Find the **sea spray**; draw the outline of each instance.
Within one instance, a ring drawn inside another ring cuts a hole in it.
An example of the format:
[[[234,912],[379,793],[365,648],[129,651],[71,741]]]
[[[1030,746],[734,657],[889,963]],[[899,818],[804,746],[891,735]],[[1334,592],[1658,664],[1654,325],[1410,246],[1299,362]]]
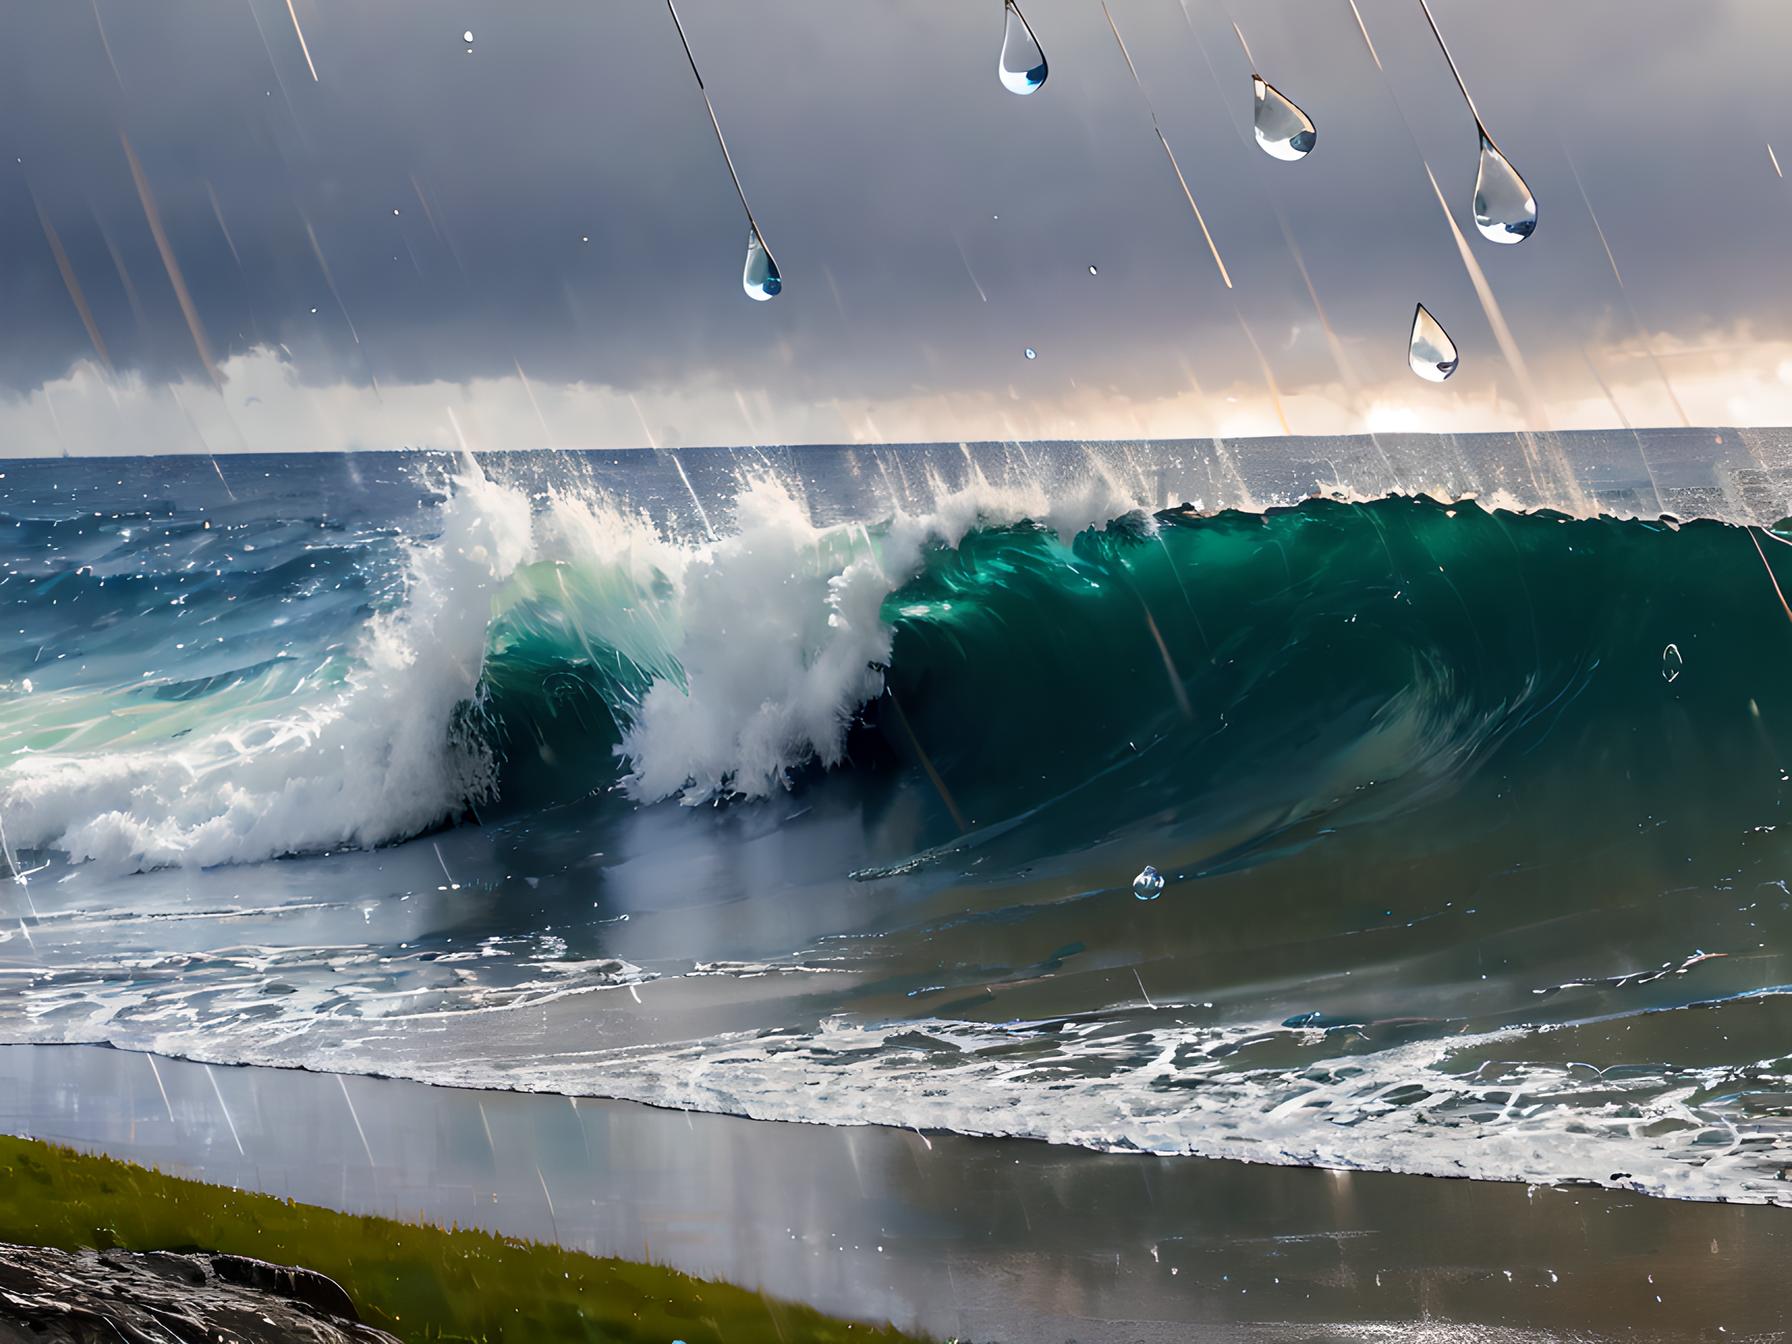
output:
[[[1403,497],[1244,512],[1133,514],[1138,490],[904,479],[906,509],[879,495],[844,510],[843,455],[814,456],[803,470],[721,491],[699,455],[687,462],[718,537],[678,541],[664,515],[688,497],[672,469],[635,457],[635,493],[572,488],[552,465],[432,492],[370,455],[355,485],[314,513],[320,465],[268,462],[269,481],[196,504],[168,465],[59,466],[13,536],[0,673],[13,688],[0,721],[0,787],[54,786],[4,808],[9,841],[21,808],[36,815],[0,941],[0,1038],[73,1041],[471,1084],[601,1093],[760,1115],[1023,1134],[1098,1147],[1616,1184],[1697,1197],[1778,1199],[1792,1142],[1784,734],[1792,716],[1780,546],[1731,526],[1576,518]],[[66,833],[112,828],[133,876],[45,851]],[[732,648],[716,628],[737,619],[790,632],[790,649]],[[1127,881],[1147,861],[1170,878],[1162,900],[1136,901]],[[716,806],[657,806],[628,795],[656,770],[669,793]],[[467,817],[417,843],[358,849]],[[334,852],[272,865],[247,860],[313,848]]]
[[[879,692],[892,636],[880,604],[918,569],[926,546],[954,544],[972,529],[1038,517],[1066,537],[1129,511],[1126,489],[1098,472],[1073,491],[991,485],[978,475],[925,514],[898,513],[873,531],[861,524],[815,525],[789,484],[765,474],[743,481],[731,530],[714,542],[679,541],[601,491],[567,488],[531,493],[492,478],[463,454],[436,514],[437,535],[405,545],[400,598],[372,615],[353,642],[347,675],[315,676],[287,697],[256,702],[212,728],[104,751],[32,750],[0,772],[0,807],[21,846],[129,868],[240,862],[403,840],[496,797],[501,763],[491,751],[491,665],[526,635],[530,612],[581,655],[583,668],[608,667],[609,712],[630,795],[639,801],[764,795],[809,761],[835,766],[854,715]],[[582,766],[595,781],[614,768],[601,759]]]
[[[245,862],[298,852],[377,844],[418,833],[490,789],[491,765],[476,746],[452,741],[447,728],[455,707],[473,694],[482,671],[493,594],[532,553],[532,525],[527,497],[488,479],[475,467],[464,467],[440,512],[440,535],[409,549],[403,602],[370,618],[358,643],[356,666],[339,689],[270,708],[266,715],[160,744],[99,753],[52,751],[21,756],[0,775],[0,806],[22,847],[59,849],[73,858],[127,867]]]

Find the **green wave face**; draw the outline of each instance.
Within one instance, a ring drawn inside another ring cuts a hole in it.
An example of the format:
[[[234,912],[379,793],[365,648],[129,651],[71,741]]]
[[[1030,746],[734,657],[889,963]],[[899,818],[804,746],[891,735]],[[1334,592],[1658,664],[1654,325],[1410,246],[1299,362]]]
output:
[[[971,507],[1050,515],[1051,495],[967,492],[922,515],[819,527],[803,500],[747,483],[722,539],[689,546],[590,508],[562,527],[535,500],[471,482],[439,508],[439,540],[394,535],[370,565],[315,550],[282,577],[197,561],[264,552],[199,535],[171,574],[37,575],[18,617],[37,639],[93,612],[64,671],[13,648],[6,676],[40,681],[17,698],[8,833],[75,853],[206,865],[429,836],[425,843],[256,869],[294,898],[304,947],[245,963],[234,872],[41,885],[56,898],[186,912],[185,882],[211,883],[222,911],[204,959],[136,956],[167,938],[154,920],[118,919],[119,970],[94,969],[87,916],[33,928],[58,974],[28,1028],[164,1046],[160,996],[208,979],[235,1059],[332,1064],[481,1083],[464,1062],[509,1052],[525,1014],[505,1020],[502,1052],[470,1013],[422,1064],[415,1035],[311,1007],[347,1001],[359,975],[393,978],[419,1002],[594,1003],[564,986],[608,987],[738,974],[778,993],[703,1020],[674,1016],[647,1056],[501,1075],[675,1105],[1023,1135],[1095,1146],[1529,1179],[1581,1178],[1703,1197],[1776,1198],[1791,1075],[1792,891],[1785,886],[1792,639],[1780,535],[1758,529],[1517,514],[1405,497],[1247,513],[1130,515],[1091,531],[963,521]],[[345,875],[387,867],[408,901],[341,903]],[[393,954],[365,973],[326,950],[365,943],[382,919]],[[269,708],[303,695],[316,712],[262,750]],[[441,769],[447,721],[477,770]],[[487,825],[436,835],[464,800]],[[1066,500],[1059,519],[1107,517],[1108,503]],[[1149,864],[1165,881],[1137,900],[1131,882]],[[262,1027],[269,1013],[306,1024],[286,1037]],[[378,833],[342,828],[384,808]],[[476,930],[496,954],[467,957]]]
[[[1155,525],[1084,532],[1068,543],[1034,526],[971,531],[957,546],[935,545],[881,609],[893,633],[883,695],[861,709],[846,764],[824,788],[895,782],[923,798],[931,840],[1048,811],[1064,843],[1088,843],[1147,814],[1221,849],[1267,842],[1319,817],[1348,821],[1408,811],[1484,770],[1506,771],[1507,791],[1552,781],[1596,793],[1650,797],[1656,782],[1710,796],[1772,809],[1782,785],[1774,726],[1792,707],[1781,665],[1792,652],[1792,626],[1779,598],[1753,533],[1725,525],[1576,520],[1392,498],[1368,504],[1313,503],[1267,514],[1160,515]],[[542,563],[521,574],[494,625],[478,717],[502,759],[498,805],[524,808],[609,787],[624,767],[615,753],[645,691],[656,679],[679,682],[677,610],[670,586]]]
[[[1779,538],[1726,525],[1580,520],[1394,498],[1367,504],[1315,502],[1265,515],[1180,516],[1061,539],[1034,526],[973,530],[956,546],[935,545],[881,607],[892,634],[882,693],[860,709],[842,764],[795,777],[795,798],[741,809],[741,832],[773,830],[804,810],[854,817],[876,862],[859,879],[895,878],[866,909],[916,927],[879,945],[891,986],[937,986],[942,966],[1042,977],[1002,996],[1000,1012],[1025,1017],[1099,1010],[1133,991],[1128,966],[1148,948],[1153,992],[1190,994],[1233,1015],[1336,1026],[1322,1053],[1538,1023],[1559,1028],[1499,1047],[1543,1070],[1569,1059],[1656,1058],[1711,1064],[1711,1039],[1655,1039],[1685,1015],[1596,1042],[1586,1038],[1603,1015],[1733,1000],[1720,1048],[1745,1061],[1777,1055],[1785,1011],[1761,995],[1792,980],[1792,894],[1784,887],[1792,624],[1776,590]],[[495,643],[484,713],[513,742],[554,744],[558,762],[518,750],[503,764],[499,809],[608,789],[628,766],[616,753],[653,659],[576,655],[526,603],[497,622],[505,632],[528,616],[538,642]],[[987,1012],[982,982],[925,1001],[942,1018]],[[1134,902],[1124,883],[1148,862],[1169,880],[1161,901]],[[859,1010],[906,1012],[898,992]]]

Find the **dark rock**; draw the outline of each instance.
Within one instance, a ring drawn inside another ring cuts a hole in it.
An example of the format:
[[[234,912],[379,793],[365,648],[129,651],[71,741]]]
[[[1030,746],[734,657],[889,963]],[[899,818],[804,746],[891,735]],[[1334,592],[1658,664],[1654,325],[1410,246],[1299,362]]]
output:
[[[349,1296],[334,1280],[313,1270],[278,1265],[250,1257],[227,1255],[213,1255],[210,1262],[213,1271],[221,1280],[270,1293],[312,1306],[321,1312],[355,1322],[359,1317]]]
[[[0,1344],[216,1344],[220,1339],[239,1344],[398,1344],[391,1336],[357,1321],[348,1295],[332,1280],[313,1271],[280,1266],[245,1257],[109,1251],[74,1253],[0,1243]]]
[[[100,1262],[113,1269],[128,1270],[136,1266],[175,1282],[194,1287],[202,1286],[207,1280],[204,1268],[190,1256],[158,1251],[138,1254],[113,1249],[99,1252]]]

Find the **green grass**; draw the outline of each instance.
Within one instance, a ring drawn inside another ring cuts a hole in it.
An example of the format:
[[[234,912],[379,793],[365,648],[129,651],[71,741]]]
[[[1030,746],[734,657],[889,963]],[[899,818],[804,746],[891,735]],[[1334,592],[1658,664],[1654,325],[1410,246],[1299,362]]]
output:
[[[347,1214],[164,1175],[138,1166],[32,1141],[0,1136],[0,1240],[66,1249],[199,1250],[246,1255],[318,1270],[342,1284],[365,1320],[409,1341],[459,1340],[537,1344],[562,1341],[685,1341],[690,1344],[900,1343],[914,1339],[889,1327],[850,1324],[731,1285],[704,1281],[655,1265],[603,1258],[469,1230],[452,1230]]]

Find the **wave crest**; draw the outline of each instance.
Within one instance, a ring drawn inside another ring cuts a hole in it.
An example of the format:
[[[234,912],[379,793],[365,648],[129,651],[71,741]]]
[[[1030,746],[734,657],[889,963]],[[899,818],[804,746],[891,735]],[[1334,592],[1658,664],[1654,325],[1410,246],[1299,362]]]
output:
[[[403,603],[373,616],[359,639],[352,668],[341,683],[237,707],[221,723],[156,743],[125,739],[93,753],[64,748],[20,755],[0,778],[0,807],[13,847],[60,849],[72,858],[128,867],[217,864],[385,842],[426,830],[490,787],[494,765],[486,751],[448,732],[456,707],[474,694],[481,675],[492,599],[505,580],[534,553],[527,497],[485,478],[475,467],[465,471],[440,512],[440,536],[410,549]]]
[[[0,809],[11,845],[125,866],[206,865],[398,841],[475,810],[513,811],[615,789],[637,804],[766,797],[814,765],[911,765],[943,842],[967,827],[1045,813],[1074,795],[1074,842],[1090,842],[1155,809],[1201,818],[1205,862],[1252,851],[1343,807],[1382,816],[1450,783],[1513,733],[1545,734],[1605,660],[1649,667],[1651,631],[1605,615],[1614,595],[1638,589],[1716,621],[1757,559],[1727,528],[1505,514],[1421,499],[1311,503],[1265,514],[1138,513],[1127,488],[1094,474],[1076,489],[973,484],[877,522],[817,526],[798,491],[770,475],[744,482],[726,535],[692,544],[597,493],[528,491],[486,477],[469,459],[434,515],[435,537],[406,544],[399,598],[367,617],[350,647],[296,645],[227,675],[179,675],[149,714],[141,685],[96,708],[75,691],[41,696],[45,716],[89,719],[40,748],[27,733],[0,780]],[[1623,722],[1627,689],[1600,711]]]

